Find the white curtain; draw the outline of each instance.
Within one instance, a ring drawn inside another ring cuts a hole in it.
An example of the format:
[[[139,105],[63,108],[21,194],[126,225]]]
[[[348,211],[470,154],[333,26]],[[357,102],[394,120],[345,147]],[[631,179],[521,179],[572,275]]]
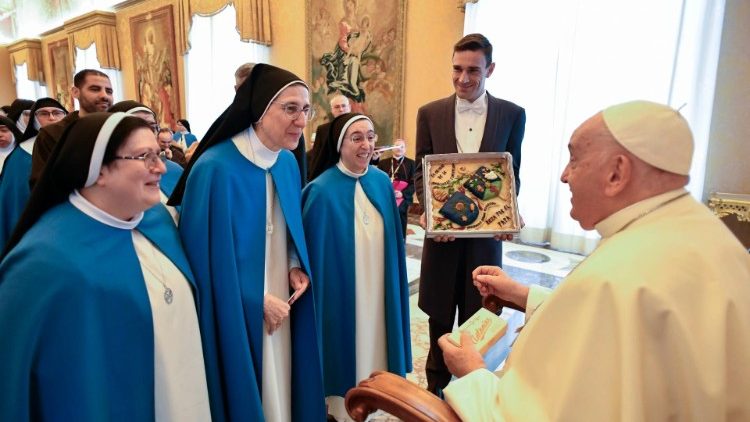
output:
[[[76,51],[75,74],[84,69],[93,69],[101,71],[109,77],[113,90],[114,103],[124,100],[122,88],[122,75],[121,71],[110,69],[102,69],[96,55],[96,44],[92,43],[90,47],[85,50],[80,49],[76,47]],[[77,111],[80,107],[77,100],[74,100],[76,109]]]
[[[28,79],[27,65],[25,64],[15,66],[16,86],[16,97],[22,99],[28,99],[34,101],[39,98],[47,97],[47,88],[38,81],[33,81]]]
[[[236,28],[236,10],[230,5],[217,14],[209,17],[194,16],[190,33],[190,49],[185,59],[187,86],[187,118],[191,126],[191,132],[201,139],[213,121],[227,108],[234,98],[234,72],[242,64],[247,62],[260,63],[268,63],[270,51],[268,46],[240,41],[239,34]]]
[[[644,99],[668,104],[681,110],[693,129],[696,145],[688,190],[699,200],[702,194],[709,132],[725,0],[524,0],[481,0],[476,4],[467,5],[464,33],[480,32],[489,38],[494,48],[495,71],[486,84],[490,93],[523,106],[527,114],[526,134],[523,142],[519,207],[526,224],[520,239],[533,243],[548,243],[555,249],[579,253],[589,253],[599,240],[596,232],[585,232],[570,217],[570,191],[558,179],[568,160],[567,144],[574,129],[587,118],[608,105],[635,99]]]

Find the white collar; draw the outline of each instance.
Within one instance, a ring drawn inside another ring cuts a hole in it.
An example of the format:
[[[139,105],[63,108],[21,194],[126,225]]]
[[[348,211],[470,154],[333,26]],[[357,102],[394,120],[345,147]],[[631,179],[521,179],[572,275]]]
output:
[[[140,223],[144,215],[143,211],[129,221],[122,220],[110,214],[99,208],[82,196],[78,190],[74,190],[69,196],[69,202],[80,211],[97,221],[103,224],[116,228],[127,230],[132,230]]]
[[[665,204],[683,195],[688,192],[683,188],[674,190],[648,198],[633,204],[618,211],[607,217],[595,225],[595,228],[602,238],[607,238],[619,232],[629,224],[635,221]]]
[[[14,140],[13,139],[10,144],[6,147],[0,148],[0,155],[8,155],[12,152],[16,145],[15,144]]]
[[[351,171],[347,168],[346,167],[340,159],[339,161],[336,165],[342,173],[350,177],[357,179],[363,176],[368,172],[369,166],[365,168],[364,172],[360,173],[356,173],[352,171]]]
[[[37,136],[28,139],[20,143],[19,146],[20,147],[26,152],[30,155],[32,155],[33,151],[33,147]]]
[[[262,169],[266,170],[275,164],[281,151],[273,151],[266,147],[259,138],[252,126],[231,138],[240,152],[244,157]]]
[[[485,109],[487,108],[488,100],[486,88],[483,93],[473,102],[467,101],[469,100],[462,99],[457,96],[456,97],[456,108],[460,104],[472,105],[473,104],[481,104]]]

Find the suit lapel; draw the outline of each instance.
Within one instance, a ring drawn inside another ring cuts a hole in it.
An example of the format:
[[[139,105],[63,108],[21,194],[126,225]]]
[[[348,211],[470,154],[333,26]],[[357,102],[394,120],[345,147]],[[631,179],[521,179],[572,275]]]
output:
[[[454,94],[449,97],[449,101],[446,101],[444,105],[445,107],[443,111],[443,131],[446,135],[445,137],[446,143],[444,146],[446,150],[445,153],[458,153],[457,144],[457,139],[455,131],[455,113],[456,95]]]
[[[487,114],[483,135],[479,150],[481,152],[485,152],[496,151],[496,148],[492,148],[495,141],[495,136],[500,119],[500,105],[496,98],[492,96],[487,92],[488,105]]]

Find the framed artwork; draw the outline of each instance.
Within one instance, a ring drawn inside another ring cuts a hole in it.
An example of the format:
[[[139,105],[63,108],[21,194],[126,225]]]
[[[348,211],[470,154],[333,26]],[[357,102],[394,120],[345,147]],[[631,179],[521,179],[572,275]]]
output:
[[[306,0],[307,14],[307,49],[309,61],[309,79],[312,97],[311,102],[317,115],[310,125],[313,131],[319,125],[332,119],[329,100],[337,94],[348,96],[353,111],[365,114],[372,118],[381,144],[390,144],[401,135],[403,98],[404,27],[406,7],[406,0]]]
[[[424,179],[425,207],[427,225],[426,236],[451,235],[457,237],[492,237],[497,234],[506,233],[518,233],[521,227],[517,207],[512,157],[508,152],[486,152],[488,153],[442,154],[425,156],[423,166],[426,175]]]
[[[74,111],[74,101],[70,93],[70,89],[73,85],[73,66],[71,60],[69,46],[67,38],[59,41],[48,44],[48,56],[50,61],[52,74],[52,87],[50,94],[70,112]]]
[[[160,126],[174,128],[180,112],[178,75],[172,6],[170,5],[130,18],[130,26],[136,94],[136,100],[150,108],[156,113]]]

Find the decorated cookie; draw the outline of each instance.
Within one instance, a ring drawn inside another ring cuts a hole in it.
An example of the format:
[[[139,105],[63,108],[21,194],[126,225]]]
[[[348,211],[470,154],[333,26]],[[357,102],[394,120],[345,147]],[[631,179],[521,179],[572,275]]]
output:
[[[460,192],[454,192],[441,208],[440,207],[439,213],[454,223],[463,226],[471,225],[478,217],[479,213],[478,205],[472,200],[464,194]]]
[[[482,200],[488,200],[499,196],[502,188],[502,182],[500,177],[495,171],[491,170],[484,166],[479,167],[471,178],[465,182],[463,186],[474,194],[478,198]]]

